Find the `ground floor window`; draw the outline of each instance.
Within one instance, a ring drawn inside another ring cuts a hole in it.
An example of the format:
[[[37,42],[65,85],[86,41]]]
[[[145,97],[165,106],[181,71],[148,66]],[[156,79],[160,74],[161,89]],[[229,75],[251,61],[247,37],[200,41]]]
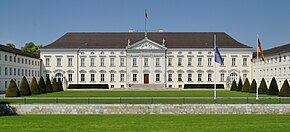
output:
[[[168,81],[171,82],[172,80],[172,74],[168,74]]]
[[[178,81],[182,81],[182,74],[178,74]]]
[[[111,88],[114,88],[114,85],[111,85]]]
[[[231,82],[235,81],[233,80],[238,81],[238,77],[237,73],[233,72],[235,73],[231,73],[230,76]]]
[[[94,82],[95,80],[95,74],[91,74],[91,82]]]
[[[220,81],[224,81],[224,73],[221,73],[220,76]]]
[[[114,82],[114,74],[111,74],[110,81],[113,82]]]
[[[121,85],[121,88],[124,88],[124,85]]]
[[[156,81],[159,82],[160,80],[160,74],[156,74]]]
[[[212,80],[212,74],[210,72],[208,75],[208,81],[211,82]]]
[[[81,82],[84,82],[85,80],[85,74],[81,74]]]
[[[182,85],[178,85],[178,88],[182,88]]]
[[[123,82],[125,81],[125,75],[124,74],[120,74],[120,81]]]
[[[200,72],[198,75],[198,81],[201,82],[202,80],[202,74]]]
[[[63,81],[63,74],[61,73],[57,73],[55,76],[55,77],[57,81],[60,80],[61,80],[62,83]]]
[[[101,75],[100,79],[102,80],[99,81],[104,82],[105,80],[105,74],[99,74]]]
[[[71,82],[72,82],[72,74],[68,74],[68,81]]]
[[[244,81],[247,77],[247,74],[243,74],[243,79]]]
[[[46,78],[50,79],[50,74],[46,74]],[[22,70],[22,77],[23,75],[23,68]]]
[[[136,82],[137,80],[137,74],[133,74],[133,82]]]
[[[192,81],[192,74],[188,74],[188,81]]]

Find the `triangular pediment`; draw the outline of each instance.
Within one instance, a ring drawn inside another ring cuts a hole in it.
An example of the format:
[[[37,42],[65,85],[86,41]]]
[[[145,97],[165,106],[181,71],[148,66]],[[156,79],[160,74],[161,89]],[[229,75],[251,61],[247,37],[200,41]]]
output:
[[[131,45],[127,46],[127,49],[136,50],[163,50],[168,49],[163,45],[159,44],[151,40],[146,37],[145,39],[144,37],[144,39],[137,42]]]

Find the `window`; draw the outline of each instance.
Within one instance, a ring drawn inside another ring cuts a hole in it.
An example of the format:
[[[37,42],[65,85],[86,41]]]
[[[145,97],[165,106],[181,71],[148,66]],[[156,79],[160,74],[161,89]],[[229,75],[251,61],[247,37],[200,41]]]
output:
[[[160,74],[156,74],[156,82],[159,82],[160,80]]]
[[[198,76],[198,82],[201,82],[202,80],[202,74],[199,73]]]
[[[50,64],[50,58],[46,58],[46,66],[48,66],[49,68]],[[23,64],[23,60],[22,58],[22,62]]]
[[[178,58],[178,66],[182,66],[182,58]]]
[[[27,69],[25,69],[25,76],[27,76]]]
[[[90,66],[93,67],[95,66],[95,59],[96,58],[92,57],[90,59]]]
[[[110,81],[113,82],[114,82],[114,74],[111,74],[110,77]]]
[[[232,66],[236,66],[236,58],[232,58]]]
[[[7,61],[7,55],[5,55],[5,61]]]
[[[110,66],[114,67],[115,66],[114,62],[115,58],[111,57],[110,60]]]
[[[81,82],[84,82],[85,80],[85,74],[81,74]]]
[[[27,59],[25,59],[25,64],[27,64]]]
[[[111,88],[114,88],[114,85],[111,85]]]
[[[24,69],[22,69],[21,72],[21,76],[24,76]]]
[[[95,74],[91,74],[91,82],[94,82],[95,80]]]
[[[247,77],[247,74],[243,74],[243,79],[244,81]]]
[[[30,65],[31,64],[31,60],[28,60],[28,64]]]
[[[18,76],[20,76],[20,68],[18,68]],[[0,70],[1,71],[1,67]],[[1,76],[1,72],[0,73]]]
[[[72,74],[68,74],[68,81],[71,82],[72,82]],[[48,76],[49,78],[49,75]]]
[[[172,80],[172,74],[168,74],[168,81],[171,82]]]
[[[123,60],[126,60],[122,57],[121,59],[120,57],[120,66],[125,66],[125,61]]]
[[[105,81],[105,74],[99,74],[102,76],[100,78],[102,83],[103,82]]]
[[[144,66],[148,66],[148,58],[144,58]]]
[[[18,58],[18,63],[20,63],[20,58]]]
[[[14,68],[14,76],[16,76],[16,68]]]
[[[124,88],[124,85],[121,85],[121,88]]]
[[[34,61],[32,59],[32,65],[34,65]]]
[[[16,62],[16,56],[14,56],[14,62]]]
[[[137,58],[133,58],[133,66],[137,66]]]
[[[192,58],[188,58],[188,66],[192,66]]]
[[[221,73],[220,76],[220,81],[224,81],[224,73]]]
[[[198,58],[198,66],[202,66],[202,58]]]
[[[5,75],[9,74],[8,73],[8,69],[9,68],[5,67]]]
[[[6,80],[5,83],[5,89],[7,89],[7,85],[8,85]]]
[[[172,66],[172,58],[168,58],[168,66]]]
[[[160,58],[156,58],[156,66],[160,66]]]
[[[9,68],[9,72],[10,74],[8,75],[12,75],[12,68]],[[30,70],[29,69],[29,71],[30,71]],[[29,76],[30,76],[30,75],[29,74]]]
[[[208,58],[208,66],[212,66],[212,58]]]
[[[212,74],[210,72],[208,75],[208,81],[211,82],[212,80]]]
[[[192,74],[188,74],[188,81],[192,81]]]
[[[133,74],[133,82],[136,82],[137,80],[137,74]]]
[[[85,58],[81,58],[81,65],[79,66],[84,67],[85,65]]]
[[[57,67],[60,67],[61,65],[61,58],[57,58]]]
[[[247,66],[247,58],[243,58],[243,66]]]
[[[125,77],[123,73],[121,73],[120,76],[120,81],[123,82],[125,81]]]
[[[9,59],[11,63],[12,61],[12,56],[9,56]]]
[[[68,66],[72,66],[72,58],[68,58]]]
[[[105,62],[104,58],[100,58],[100,66],[105,66]]]
[[[182,74],[178,74],[178,81],[182,81]]]
[[[237,73],[233,72],[235,73],[231,73],[230,76],[231,82],[235,81],[233,80],[237,81],[238,80],[238,76]]]

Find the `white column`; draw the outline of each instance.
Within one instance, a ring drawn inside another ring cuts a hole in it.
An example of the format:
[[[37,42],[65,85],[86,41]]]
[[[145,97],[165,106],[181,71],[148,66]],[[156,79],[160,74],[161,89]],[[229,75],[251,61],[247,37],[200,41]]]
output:
[[[165,65],[166,67],[165,58],[166,60],[165,55],[164,53],[162,56],[162,66],[161,64],[162,68],[163,79],[162,77],[163,80],[162,81],[165,85],[166,76],[166,72]]]
[[[155,73],[154,68],[155,70],[154,60],[154,56],[151,54],[150,58],[151,56],[151,68],[150,66],[151,72],[150,73],[151,75],[149,79],[149,83],[154,83],[155,82],[154,77]]]
[[[131,78],[130,80],[131,73],[130,75],[131,71],[131,56],[127,56],[127,61],[126,59],[127,65],[126,64],[127,70],[126,72],[127,76],[126,74],[127,77],[127,83],[130,84],[131,82]]]

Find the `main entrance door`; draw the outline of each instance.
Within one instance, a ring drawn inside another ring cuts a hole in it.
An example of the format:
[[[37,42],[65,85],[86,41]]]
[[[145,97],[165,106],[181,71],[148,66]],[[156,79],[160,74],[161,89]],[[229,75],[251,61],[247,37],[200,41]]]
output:
[[[149,74],[144,74],[144,84],[148,84],[149,82]]]

